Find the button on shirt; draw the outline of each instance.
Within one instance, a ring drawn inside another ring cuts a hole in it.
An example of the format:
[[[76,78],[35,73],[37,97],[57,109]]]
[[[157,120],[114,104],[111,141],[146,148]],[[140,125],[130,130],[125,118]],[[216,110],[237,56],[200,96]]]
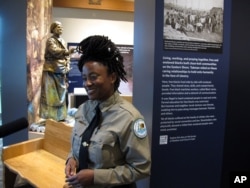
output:
[[[151,160],[148,136],[141,138],[134,133],[134,122],[138,119],[143,119],[143,117],[135,107],[129,102],[121,97],[117,91],[116,93],[107,100],[99,104],[102,114],[101,125],[95,130],[90,140],[89,151],[89,168],[94,170],[94,186],[88,186],[92,188],[108,188],[115,185],[131,183],[150,175]],[[75,118],[75,124],[72,137],[72,150],[69,157],[73,157],[78,161],[79,150],[81,142],[81,138],[83,133],[89,124],[94,115],[97,101],[88,100],[78,108]]]

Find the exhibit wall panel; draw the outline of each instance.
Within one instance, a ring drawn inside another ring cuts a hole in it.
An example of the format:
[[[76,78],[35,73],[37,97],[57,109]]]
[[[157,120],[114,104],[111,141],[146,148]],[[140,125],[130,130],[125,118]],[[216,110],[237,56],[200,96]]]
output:
[[[150,181],[150,187],[161,187],[184,188],[188,187],[199,188],[219,188],[221,184],[221,178],[223,158],[224,136],[226,121],[230,51],[231,1],[195,0],[186,1],[164,0],[156,0],[155,28],[155,40],[154,81],[153,115],[152,138],[152,173]]]

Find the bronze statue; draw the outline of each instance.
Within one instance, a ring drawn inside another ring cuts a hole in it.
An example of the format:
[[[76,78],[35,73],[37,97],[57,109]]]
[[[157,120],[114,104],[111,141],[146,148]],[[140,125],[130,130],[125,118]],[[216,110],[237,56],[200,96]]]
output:
[[[51,24],[50,28],[50,32],[53,35],[47,39],[45,51],[45,61],[43,69],[42,81],[41,86],[40,111],[40,117],[44,119],[53,119],[57,121],[64,121],[67,117],[67,104],[66,106],[67,88],[68,85],[67,80],[67,75],[70,69],[70,54],[73,53],[75,49],[68,50],[66,46],[65,41],[61,37],[63,29],[61,22],[56,21]]]

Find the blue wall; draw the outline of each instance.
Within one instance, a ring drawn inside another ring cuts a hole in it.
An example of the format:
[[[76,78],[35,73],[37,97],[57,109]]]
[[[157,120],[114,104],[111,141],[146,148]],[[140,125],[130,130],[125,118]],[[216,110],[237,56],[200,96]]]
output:
[[[249,143],[250,143],[249,130],[249,122],[248,118],[250,102],[250,91],[249,87],[250,83],[250,66],[249,51],[250,47],[249,28],[250,28],[248,19],[250,10],[249,1],[245,0],[240,1],[232,0],[232,6],[230,1],[225,1],[226,19],[225,28],[225,46],[227,59],[226,62],[230,64],[229,81],[229,88],[224,91],[228,93],[226,116],[225,128],[224,148],[220,148],[219,152],[220,158],[218,162],[219,166],[215,177],[214,172],[207,171],[206,165],[212,164],[209,159],[205,165],[205,168],[201,174],[208,173],[206,177],[204,176],[200,177],[194,176],[193,181],[206,185],[207,182],[214,182],[215,187],[219,187],[228,188],[232,182],[232,178],[231,174],[235,172],[239,175],[250,175],[250,164],[249,160],[250,156]],[[155,57],[159,56],[159,52],[155,48],[155,36],[157,13],[155,10],[160,11],[155,4],[161,0],[135,0],[134,45],[134,82],[133,101],[135,105],[142,113],[145,117],[146,123],[152,137],[152,128],[158,124],[153,123],[153,91],[155,87],[153,82],[155,73],[154,66]],[[155,166],[155,171],[152,171],[150,180],[141,181],[140,188],[146,188],[150,187],[148,182],[154,179],[161,181],[159,188],[165,188],[167,183],[172,182],[172,179],[168,179],[164,171],[171,173],[171,168],[163,166],[160,162],[166,160],[165,156],[169,154],[158,153],[153,161],[153,165],[159,162],[160,164]],[[182,183],[185,178],[180,170],[180,179]],[[221,146],[223,137],[218,138]],[[158,142],[153,134],[152,140]],[[192,169],[188,176],[194,174]],[[228,69],[222,73],[227,75]],[[172,166],[175,166],[176,160],[174,160]],[[197,162],[195,161],[189,165],[191,166]],[[178,187],[175,183],[171,187]],[[185,154],[181,157],[185,160]],[[216,143],[210,146],[215,147]],[[204,182],[199,182],[201,178]],[[223,157],[221,155],[224,149]],[[232,41],[230,46],[229,41]],[[211,154],[207,153],[205,156]]]
[[[27,117],[27,101],[26,68],[26,6],[27,0],[7,0],[0,0],[0,17],[2,28],[1,26],[0,50],[1,50],[0,54],[2,90],[1,89],[2,99],[2,124],[8,123],[12,121],[21,117]],[[7,145],[29,139],[28,138],[28,130],[26,129],[15,133],[3,138],[3,144]]]
[[[151,136],[152,132],[153,97],[154,87],[153,79],[154,75],[154,57],[155,49],[154,51],[155,31],[155,1],[149,0],[135,0],[134,25],[134,52],[133,81],[133,103],[140,111],[144,115],[149,135]],[[138,183],[138,188],[149,188],[149,179],[145,179]]]

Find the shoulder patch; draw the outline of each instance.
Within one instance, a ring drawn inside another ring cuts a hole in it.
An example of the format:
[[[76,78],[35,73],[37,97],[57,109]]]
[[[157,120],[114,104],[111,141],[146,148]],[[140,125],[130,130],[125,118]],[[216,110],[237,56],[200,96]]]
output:
[[[145,123],[143,119],[138,119],[134,121],[133,128],[135,135],[140,138],[145,138],[147,135],[147,131]]]

